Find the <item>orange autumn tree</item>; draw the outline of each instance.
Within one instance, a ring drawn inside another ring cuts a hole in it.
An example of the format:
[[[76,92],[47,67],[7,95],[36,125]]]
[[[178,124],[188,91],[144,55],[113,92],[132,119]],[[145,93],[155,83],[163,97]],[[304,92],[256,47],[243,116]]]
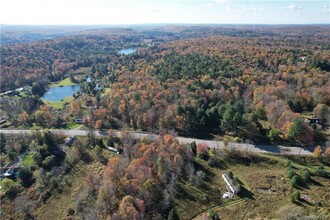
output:
[[[22,124],[26,125],[30,123],[30,118],[26,111],[22,112],[18,117],[18,122]]]
[[[94,128],[97,129],[101,129],[102,127],[102,120],[96,120]]]
[[[318,158],[320,158],[321,157],[323,152],[321,146],[319,145],[316,147],[315,148],[313,152],[313,157]]]
[[[326,158],[330,159],[330,146],[328,146],[325,151],[324,153]]]
[[[80,107],[76,101],[72,101],[70,104],[71,111],[73,115],[76,115],[80,113]]]
[[[112,216],[112,218],[120,217],[126,219],[148,219],[157,212],[161,212],[160,208],[153,205],[159,203],[169,204],[168,197],[163,195],[175,196],[176,188],[176,181],[183,175],[184,165],[191,162],[192,158],[190,150],[180,145],[176,139],[171,135],[161,135],[158,139],[153,142],[148,144],[129,142],[123,146],[124,151],[130,151],[130,158],[124,156],[120,158],[114,158],[110,160],[103,174],[103,178],[99,192],[98,201],[100,214],[103,216]],[[129,150],[124,149],[129,148]]]

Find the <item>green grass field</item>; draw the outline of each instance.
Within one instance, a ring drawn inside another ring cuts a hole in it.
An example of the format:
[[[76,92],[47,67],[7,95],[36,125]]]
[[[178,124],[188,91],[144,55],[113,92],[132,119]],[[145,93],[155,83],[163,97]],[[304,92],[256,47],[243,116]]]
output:
[[[21,163],[22,166],[30,167],[34,165],[33,156],[33,154],[29,154],[25,155]]]
[[[69,129],[73,129],[79,126],[80,125],[74,122],[75,121],[71,121],[67,123],[66,122],[66,127],[64,128]]]
[[[57,109],[61,109],[65,106],[64,105],[69,103],[73,101],[74,99],[74,97],[72,96],[68,96],[70,97],[67,97],[61,101],[51,101],[43,100],[42,98],[42,100],[44,103],[45,104],[49,107],[51,107]]]
[[[57,83],[52,83],[50,87],[66,86],[74,85],[78,85],[75,83],[71,82],[69,77],[67,78],[66,78],[61,81]]]
[[[226,188],[225,184],[221,176],[221,170],[217,167],[212,167],[208,165],[208,162],[197,158],[194,166],[196,170],[202,170],[206,175],[206,177],[203,186],[199,187],[192,185],[186,180],[180,180],[179,182],[178,193],[174,200],[175,207],[180,218],[181,219],[191,219],[200,213],[212,207],[218,206],[227,201],[222,201],[222,194]],[[235,198],[236,201],[239,198]]]
[[[288,210],[302,209],[305,212],[319,215],[319,213],[327,219],[330,215],[329,209],[330,205],[329,195],[325,192],[330,189],[330,183],[329,179],[312,175],[312,179],[307,185],[297,187],[300,191],[302,199],[296,204],[289,201],[289,196],[295,189],[291,186],[286,174],[287,172],[285,165],[287,158],[282,156],[262,155],[249,162],[232,161],[227,163],[228,167],[234,174],[244,185],[244,190],[241,194],[242,201],[232,200],[231,202],[222,204],[214,207],[210,207],[198,215],[195,219],[202,219],[206,216],[207,210],[212,209],[216,211],[221,219],[281,219]],[[291,163],[298,174],[300,168],[307,167],[312,173],[316,167],[312,158],[308,158],[306,163],[296,161]],[[188,211],[188,206],[183,212],[183,216],[192,211]],[[325,169],[329,172],[329,166]],[[214,194],[211,190],[209,194]]]

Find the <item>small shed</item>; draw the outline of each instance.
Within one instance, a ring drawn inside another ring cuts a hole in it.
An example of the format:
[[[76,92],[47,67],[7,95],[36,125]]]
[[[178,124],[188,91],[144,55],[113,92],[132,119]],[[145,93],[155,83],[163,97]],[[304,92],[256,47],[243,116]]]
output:
[[[114,153],[119,154],[120,152],[115,148],[111,147],[107,147],[109,151],[116,152]]]
[[[234,194],[230,192],[225,192],[222,197],[225,198],[229,198],[229,199],[233,198]]]
[[[225,182],[226,182],[227,188],[231,193],[236,194],[239,192],[239,189],[236,184],[234,184],[232,179],[229,177],[227,173],[222,173],[222,176]]]

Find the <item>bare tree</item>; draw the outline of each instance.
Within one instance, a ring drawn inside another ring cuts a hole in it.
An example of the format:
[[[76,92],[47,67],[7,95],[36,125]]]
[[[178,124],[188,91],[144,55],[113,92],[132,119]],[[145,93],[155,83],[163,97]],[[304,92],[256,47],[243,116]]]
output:
[[[205,173],[202,171],[200,170],[196,172],[195,184],[198,186],[202,186],[203,182],[204,184]]]
[[[185,172],[188,178],[190,183],[192,182],[195,170],[195,169],[192,163],[188,163],[185,167]]]
[[[168,192],[171,197],[172,199],[175,194],[176,194],[177,190],[177,177],[178,179],[177,175],[172,173],[171,176],[171,177],[168,184],[167,183],[166,188]]]

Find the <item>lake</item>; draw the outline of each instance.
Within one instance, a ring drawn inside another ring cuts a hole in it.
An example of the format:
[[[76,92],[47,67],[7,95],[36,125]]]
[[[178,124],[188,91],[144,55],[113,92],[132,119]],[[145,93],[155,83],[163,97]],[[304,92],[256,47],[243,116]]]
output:
[[[118,54],[122,55],[120,54],[128,55],[133,53],[138,49],[132,48],[126,48],[128,49],[123,49],[118,51]]]
[[[69,86],[65,86],[61,87],[59,86],[51,88],[42,96],[42,100],[43,99],[47,101],[60,101],[65,98],[72,95],[80,90],[80,85],[73,85]]]

